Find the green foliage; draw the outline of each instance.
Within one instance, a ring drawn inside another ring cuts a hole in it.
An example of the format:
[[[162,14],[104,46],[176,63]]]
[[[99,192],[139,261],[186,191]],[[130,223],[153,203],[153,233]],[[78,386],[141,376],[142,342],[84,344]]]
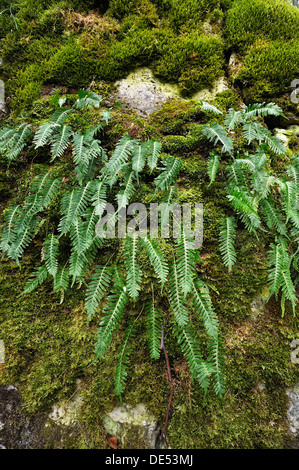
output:
[[[287,167],[285,174],[281,179],[265,170],[268,163],[267,148],[274,154],[285,155],[286,151],[282,143],[272,136],[269,130],[264,127],[257,119],[266,116],[283,116],[282,109],[273,103],[248,105],[243,111],[229,110],[224,120],[226,128],[230,130],[241,129],[245,138],[250,145],[254,144],[252,155],[247,154],[241,159],[239,155],[231,161],[227,168],[227,197],[239,219],[249,232],[253,232],[258,239],[260,231],[269,233],[275,243],[268,252],[269,284],[270,293],[277,295],[281,292],[281,301],[282,315],[285,311],[285,300],[290,301],[295,316],[296,297],[295,288],[298,281],[298,245],[298,233],[299,227],[298,208],[298,158],[294,157],[292,161]],[[234,217],[226,217],[221,221],[220,242],[220,249],[224,263],[230,272],[236,261],[236,252],[234,246],[234,240],[236,236],[236,221]],[[214,180],[215,170],[214,156],[212,156],[208,165],[209,180]]]
[[[195,287],[197,251],[191,248],[186,233],[179,227],[181,235],[171,247],[174,256],[166,255],[159,240],[152,240],[143,235],[129,231],[117,241],[117,249],[112,251],[105,265],[97,263],[99,253],[109,241],[109,226],[118,220],[123,207],[127,206],[135,194],[135,187],[139,188],[144,177],[150,178],[155,191],[154,198],[166,198],[167,206],[176,198],[175,184],[182,166],[181,160],[174,157],[161,158],[161,145],[153,140],[141,142],[125,134],[108,155],[101,145],[98,131],[103,129],[109,119],[109,113],[98,109],[102,97],[82,89],[72,108],[65,107],[66,99],[55,100],[57,108],[48,121],[40,125],[31,137],[36,149],[45,148],[48,152],[50,169],[54,160],[63,158],[67,155],[72,162],[72,170],[69,174],[69,182],[51,176],[51,169],[33,178],[24,205],[11,207],[7,210],[1,244],[1,250],[18,263],[33,238],[44,236],[43,225],[46,220],[51,223],[51,234],[47,233],[42,246],[41,266],[36,269],[25,286],[24,295],[52,277],[54,291],[60,293],[60,303],[64,301],[65,291],[76,284],[79,288],[88,282],[85,303],[89,321],[101,309],[101,315],[95,348],[95,359],[104,358],[115,334],[127,322],[130,309],[138,310],[142,306],[146,292],[146,280],[142,276],[141,262],[145,258],[152,267],[152,275],[158,279],[162,288],[160,294],[155,295],[153,289],[150,297],[145,302],[146,307],[127,328],[116,368],[115,391],[120,397],[123,393],[127,376],[128,359],[135,325],[140,317],[145,319],[148,342],[151,357],[158,359],[162,327],[166,320],[162,306],[165,301],[170,305],[174,321],[179,329],[179,343],[190,365],[193,376],[206,391],[210,378],[219,382],[220,359],[214,355],[205,360],[198,356],[195,336],[189,318],[189,306],[193,305],[195,311],[202,320],[207,335],[218,342],[218,324],[208,291],[203,281]],[[73,125],[77,118],[89,107],[97,108],[98,123],[85,123],[85,131],[75,129]],[[107,231],[98,225],[105,210],[115,199],[118,203],[118,210],[107,223]],[[45,210],[55,197],[55,205],[60,204],[59,220],[48,220]],[[20,128],[6,130],[1,143],[9,158],[11,149],[7,135],[14,135]],[[22,150],[28,142],[29,136],[24,132],[18,144]],[[216,389],[223,395],[224,384]],[[206,105],[208,111],[215,110]],[[166,283],[168,289],[162,290]]]

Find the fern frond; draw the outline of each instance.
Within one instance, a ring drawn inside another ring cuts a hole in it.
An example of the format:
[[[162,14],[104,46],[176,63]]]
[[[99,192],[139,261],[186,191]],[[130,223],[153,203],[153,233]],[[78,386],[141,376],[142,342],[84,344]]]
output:
[[[97,266],[94,272],[91,277],[90,281],[87,288],[85,300],[85,308],[87,309],[88,317],[89,322],[91,318],[95,312],[104,294],[107,290],[111,282],[112,274],[110,267],[104,266]]]
[[[136,236],[127,236],[124,242],[124,254],[125,260],[124,262],[126,270],[127,278],[127,282],[126,287],[129,294],[133,299],[135,301],[139,293],[142,274],[141,270],[137,262],[139,251],[139,238]]]
[[[63,268],[58,268],[57,272],[54,278],[54,288],[53,288],[55,292],[63,290],[63,291],[67,290],[69,283],[69,271],[67,267],[61,267]]]
[[[233,149],[232,138],[228,137],[226,131],[224,127],[218,124],[214,123],[213,123],[208,126],[203,126],[202,133],[207,137],[209,141],[213,142],[215,146],[219,143],[223,144],[222,145],[222,150],[223,154],[225,152],[231,154]]]
[[[34,290],[45,281],[48,276],[48,271],[46,267],[47,266],[40,266],[35,270],[27,281],[25,285],[25,287],[23,291],[20,295],[21,296],[28,293],[32,292]]]
[[[213,338],[217,338],[218,334],[218,321],[217,316],[213,307],[208,288],[203,282],[198,279],[192,282],[192,290],[191,294],[194,307],[203,321],[203,323],[208,335]]]
[[[109,295],[108,300],[104,308],[103,315],[104,315],[100,323],[97,335],[97,340],[95,348],[95,359],[103,357],[105,353],[111,342],[112,337],[122,318],[124,313],[125,307],[129,300],[125,287],[121,289],[115,289],[113,293]]]
[[[161,310],[155,307],[154,298],[153,298],[146,303],[145,311],[146,313],[146,327],[148,340],[149,344],[150,354],[151,358],[155,359],[159,359],[160,355],[161,347],[160,349],[161,343],[161,334],[162,330],[163,314]]]
[[[27,225],[23,225],[21,229],[17,232],[14,240],[10,246],[7,252],[8,256],[13,259],[19,264],[19,259],[22,255],[26,247],[30,244],[38,229],[39,224],[40,220],[36,217],[32,217],[30,221]]]
[[[72,134],[72,130],[71,126],[65,125],[61,128],[61,129],[59,133],[55,134],[52,139],[51,147],[51,151],[52,157],[51,162],[57,158],[58,157],[60,158],[63,154],[65,150],[68,146],[70,141],[70,138]]]
[[[176,240],[177,264],[178,275],[180,287],[184,297],[192,290],[192,282],[195,271],[195,250],[189,249],[189,241],[186,236],[184,228],[181,233],[181,237]]]
[[[127,328],[125,332],[125,337],[119,352],[118,362],[116,367],[115,388],[116,396],[117,394],[120,398],[124,391],[128,373],[128,365],[129,355],[132,349],[132,341],[134,337],[136,329],[136,324],[133,320]]]
[[[160,155],[162,147],[161,143],[157,141],[151,140],[147,142],[148,155],[147,159],[147,163],[151,171],[152,171],[157,167],[158,159]]]
[[[148,142],[145,142],[140,145],[135,145],[133,149],[132,156],[132,168],[134,172],[138,175],[144,168],[146,160]]]
[[[178,325],[183,327],[189,322],[188,313],[183,299],[181,287],[178,270],[175,260],[172,262],[169,279],[168,289],[170,305],[173,311],[175,319]]]
[[[5,152],[8,159],[9,163],[16,158],[27,144],[29,140],[32,136],[32,126],[26,123],[22,123],[19,127],[15,129],[9,128],[4,128],[0,133],[0,151]]]
[[[224,120],[226,128],[233,130],[236,126],[242,122],[243,122],[243,115],[242,111],[236,111],[235,109],[231,108],[230,108]]]
[[[240,216],[246,227],[250,231],[254,231],[261,227],[261,222],[257,212],[257,201],[250,195],[240,189],[236,187],[230,189],[230,194],[226,195],[234,208]]]
[[[74,105],[75,108],[81,108],[93,106],[96,108],[100,107],[99,106],[102,101],[102,97],[93,92],[89,91],[90,90],[80,89],[78,93],[79,98],[77,100]]]
[[[78,188],[74,189],[63,196],[61,205],[63,214],[63,216],[60,221],[58,228],[61,236],[65,234],[70,228],[76,218],[86,212],[88,205],[92,199],[95,192],[95,181],[89,181],[85,186]]]
[[[160,249],[159,242],[148,238],[140,238],[140,245],[144,248],[149,259],[154,269],[157,276],[160,280],[163,286],[166,280],[168,275],[168,265],[164,257],[162,250]]]
[[[33,143],[35,144],[35,149],[44,146],[49,143],[55,131],[57,131],[60,127],[60,125],[54,122],[48,122],[40,126],[33,139]]]
[[[267,198],[269,199],[263,199],[260,203],[263,215],[270,230],[275,230],[281,234],[282,235],[287,235],[287,230],[285,224],[284,224],[282,215],[274,206],[274,202],[272,198]]]
[[[45,256],[45,261],[46,267],[50,275],[55,276],[57,272],[58,266],[59,243],[58,236],[57,238],[54,234],[50,234],[46,239],[43,244]]]
[[[212,374],[213,387],[215,392],[217,396],[223,397],[225,390],[224,362],[224,352],[222,342],[220,337],[210,338],[208,345],[209,357],[209,361],[213,366],[214,370]]]
[[[123,190],[122,188],[116,196],[116,199],[118,203],[118,209],[120,209],[127,206],[131,197],[134,194],[135,188],[133,184],[134,179],[135,175],[134,171],[130,171],[125,174],[123,183],[120,184],[125,187],[124,188]]]
[[[216,114],[223,114],[216,106],[212,105],[207,102],[203,101],[200,102],[201,108],[202,110],[206,112],[210,112]]]
[[[236,261],[236,254],[234,246],[235,239],[236,233],[236,221],[234,217],[227,217],[224,219],[222,219],[220,223],[221,229],[219,236],[219,245],[224,264],[228,267],[228,272],[231,272],[232,267]]]
[[[244,112],[244,116],[247,120],[248,119],[259,116],[261,117],[264,116],[270,116],[268,115],[277,116],[284,116],[282,109],[277,105],[274,103],[267,103],[267,105],[264,101],[264,103],[253,104],[247,106]]]
[[[156,193],[159,189],[163,191],[168,188],[176,181],[177,177],[183,163],[179,159],[172,157],[167,157],[161,162],[164,166],[163,170],[157,178],[155,178],[154,182],[156,186]]]
[[[12,206],[5,210],[4,215],[4,222],[5,222],[0,243],[0,248],[2,252],[6,252],[10,248],[11,244],[15,241],[16,235],[15,227],[16,221],[20,213],[20,205],[15,205],[17,206]]]
[[[182,327],[177,327],[176,331],[178,339],[178,343],[180,346],[182,351],[185,356],[190,368],[190,372],[192,380],[197,380],[202,388],[206,391],[209,385],[209,377],[213,370],[209,364],[203,360],[200,352],[198,344],[193,335],[189,326]]]
[[[214,182],[215,178],[216,177],[220,162],[220,156],[217,155],[212,152],[211,152],[209,157],[208,164],[208,175],[210,179],[210,183],[209,186]]]
[[[136,142],[129,137],[131,136],[124,135],[118,142],[114,151],[110,159],[107,163],[108,174],[115,175],[115,173],[118,173],[123,164],[125,164],[132,153],[135,143]]]

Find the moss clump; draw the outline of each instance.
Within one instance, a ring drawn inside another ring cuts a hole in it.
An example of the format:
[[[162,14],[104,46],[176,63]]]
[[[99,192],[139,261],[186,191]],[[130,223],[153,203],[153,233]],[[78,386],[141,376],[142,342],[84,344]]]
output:
[[[278,40],[283,39],[284,41],[299,38],[299,10],[291,6],[288,0],[254,0],[249,1],[245,0],[236,0],[227,15],[225,29],[225,33],[229,47],[238,48],[242,48],[247,47],[255,42],[258,38],[272,40]]]
[[[269,96],[290,90],[290,85],[292,80],[297,77],[299,66],[299,40],[293,40],[288,42],[282,41],[274,41],[269,43],[262,41],[258,42],[249,49],[244,58],[244,63],[237,77],[237,79],[243,82],[247,87],[251,88],[250,93],[250,97],[251,101],[257,101],[262,96]]]
[[[174,82],[178,82],[183,95],[189,95],[202,88],[211,87],[215,79],[219,78],[223,74],[224,56],[224,48],[222,40],[217,37],[211,37],[195,33],[188,36],[183,35],[178,37],[170,36],[166,42],[159,45],[160,58],[153,63],[153,69],[156,75],[165,81]]]

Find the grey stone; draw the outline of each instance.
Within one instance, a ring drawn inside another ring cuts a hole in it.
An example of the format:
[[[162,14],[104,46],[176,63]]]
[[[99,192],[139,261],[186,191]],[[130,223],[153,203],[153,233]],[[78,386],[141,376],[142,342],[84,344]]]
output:
[[[139,404],[134,408],[125,404],[123,406],[115,408],[104,416],[103,423],[106,430],[109,434],[118,438],[121,448],[131,448],[136,447],[148,449],[154,449],[158,447],[158,443],[157,441],[161,430],[157,419],[149,412],[144,404]]]
[[[5,88],[4,83],[1,79],[0,82],[0,114],[3,113],[3,115],[6,111],[5,104]]]
[[[295,438],[299,440],[299,383],[298,383],[292,388],[287,390],[287,394],[289,398],[289,407],[287,413],[287,419],[290,431]]]
[[[134,110],[143,117],[146,117],[157,110],[161,108],[164,103],[172,99],[176,99],[181,98],[177,85],[165,84],[161,83],[157,78],[155,78],[151,70],[147,68],[139,68],[132,72],[125,78],[115,83],[116,87],[116,91],[114,97],[126,106]]]

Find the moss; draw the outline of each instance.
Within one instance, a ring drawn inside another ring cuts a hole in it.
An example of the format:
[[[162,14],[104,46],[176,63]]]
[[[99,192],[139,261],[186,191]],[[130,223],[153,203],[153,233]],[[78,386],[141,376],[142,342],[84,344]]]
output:
[[[289,42],[281,41],[274,41],[270,43],[266,42],[258,42],[249,49],[244,58],[244,62],[243,66],[239,72],[237,79],[244,83],[249,88],[248,92],[251,100],[256,101],[262,96],[273,95],[290,90],[290,82],[297,77],[299,62],[299,43],[297,39]]]
[[[243,48],[255,43],[258,38],[268,40],[279,40],[283,38],[284,41],[298,38],[299,34],[299,11],[291,6],[289,0],[271,0],[271,3],[267,0],[252,0],[249,2],[246,0],[236,0],[227,15],[225,29],[225,33],[229,47],[238,48]]]
[[[178,82],[183,95],[191,94],[202,88],[211,87],[215,79],[219,78],[223,74],[224,54],[223,41],[219,38],[202,35],[192,34],[187,36],[169,37],[167,42],[159,44],[159,51],[162,57],[153,63],[153,69],[156,75],[165,81],[174,82]]]

